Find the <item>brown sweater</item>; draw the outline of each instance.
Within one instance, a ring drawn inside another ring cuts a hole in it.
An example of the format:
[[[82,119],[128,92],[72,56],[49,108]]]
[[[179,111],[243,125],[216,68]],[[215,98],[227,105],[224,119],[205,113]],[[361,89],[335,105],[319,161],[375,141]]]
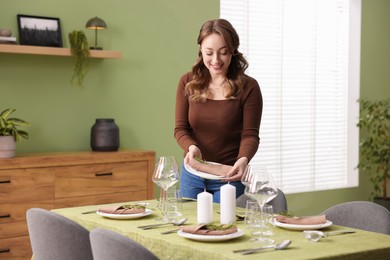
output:
[[[236,99],[230,100],[212,100],[208,99],[205,103],[190,101],[184,91],[185,85],[193,78],[190,72],[185,74],[180,78],[177,90],[176,101],[176,111],[174,136],[179,145],[187,153],[189,145],[196,144],[201,151],[204,160],[226,164],[233,165],[238,158],[243,157],[247,157],[250,161],[257,151],[259,144],[259,130],[262,114],[263,102],[260,88],[256,80],[247,75],[246,80],[242,93]]]

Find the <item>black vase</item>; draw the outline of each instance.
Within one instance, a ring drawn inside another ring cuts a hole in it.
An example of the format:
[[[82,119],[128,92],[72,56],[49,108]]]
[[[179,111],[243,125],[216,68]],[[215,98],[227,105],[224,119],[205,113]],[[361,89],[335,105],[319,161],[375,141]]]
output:
[[[91,140],[90,144],[93,151],[117,151],[119,148],[119,128],[115,123],[114,119],[96,119],[95,123],[91,129]]]

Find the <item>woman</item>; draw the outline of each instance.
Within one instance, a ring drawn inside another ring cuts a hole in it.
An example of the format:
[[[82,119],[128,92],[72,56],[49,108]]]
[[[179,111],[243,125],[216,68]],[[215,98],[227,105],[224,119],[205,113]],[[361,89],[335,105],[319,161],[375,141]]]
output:
[[[244,185],[239,181],[248,163],[256,153],[259,145],[259,130],[263,104],[261,92],[257,81],[244,73],[248,66],[243,54],[238,51],[239,43],[239,37],[235,30],[229,22],[223,19],[206,21],[201,28],[198,38],[199,49],[198,58],[191,72],[186,73],[180,78],[177,90],[176,103],[176,113],[174,135],[177,142],[184,151],[184,161],[180,181],[180,188],[183,197],[196,198],[197,194],[206,190],[214,195],[214,202],[220,203],[220,187],[228,182],[236,187],[236,198],[244,192]],[[184,164],[189,164],[195,159],[200,159],[232,166],[226,174],[227,178],[220,180],[203,179],[186,171]]]

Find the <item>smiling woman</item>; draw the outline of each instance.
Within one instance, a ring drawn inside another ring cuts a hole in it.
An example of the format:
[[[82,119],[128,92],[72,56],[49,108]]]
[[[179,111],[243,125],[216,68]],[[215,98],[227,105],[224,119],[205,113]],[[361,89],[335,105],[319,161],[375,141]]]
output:
[[[220,201],[220,187],[228,181],[237,188],[236,198],[243,193],[244,187],[240,181],[242,175],[246,168],[248,163],[257,151],[259,143],[259,130],[262,113],[262,96],[259,85],[255,79],[245,74],[248,64],[242,53],[238,51],[239,43],[239,37],[232,25],[226,20],[220,19],[206,21],[200,30],[197,42],[199,48],[197,60],[191,71],[183,75],[179,81],[176,98],[176,121],[174,133],[177,142],[184,151],[184,161],[180,181],[182,197],[196,198],[198,194],[206,190],[214,195],[213,199],[215,203]],[[227,169],[219,169],[215,174],[230,176],[221,180],[206,180],[187,171],[184,164],[191,164],[200,169],[203,165],[198,165],[197,158],[225,165]]]

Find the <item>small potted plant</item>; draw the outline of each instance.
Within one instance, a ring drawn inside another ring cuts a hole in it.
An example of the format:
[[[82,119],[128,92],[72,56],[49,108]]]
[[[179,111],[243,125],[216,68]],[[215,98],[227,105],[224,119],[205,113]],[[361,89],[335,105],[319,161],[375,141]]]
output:
[[[360,100],[360,112],[359,121],[357,125],[361,130],[360,151],[360,157],[358,167],[360,171],[368,174],[370,179],[374,186],[374,190],[371,195],[374,201],[390,210],[390,202],[387,191],[390,166],[390,98],[386,98],[388,99],[375,101],[364,100]]]
[[[17,110],[13,108],[8,108],[0,113],[0,158],[8,158],[15,157],[16,151],[16,143],[22,139],[28,139],[29,135],[25,130],[18,129],[18,127],[23,126],[28,126],[31,124],[19,118],[12,118],[8,117]]]

